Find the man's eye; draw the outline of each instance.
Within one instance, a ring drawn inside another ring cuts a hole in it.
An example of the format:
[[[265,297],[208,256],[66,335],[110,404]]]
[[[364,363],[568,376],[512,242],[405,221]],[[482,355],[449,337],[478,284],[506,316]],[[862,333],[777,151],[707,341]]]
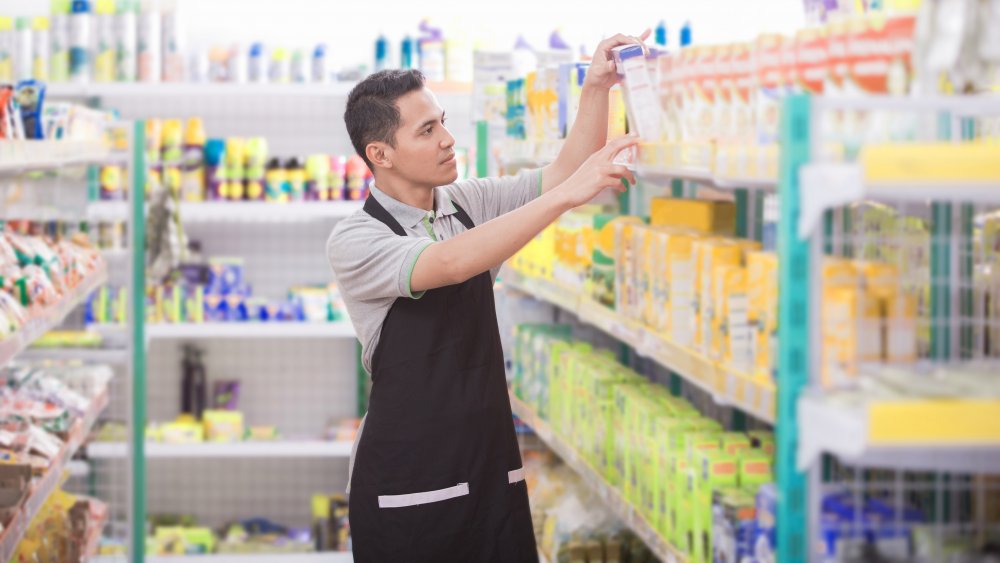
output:
[[[424,131],[423,132],[424,135],[428,135],[432,132],[432,128],[429,128]]]

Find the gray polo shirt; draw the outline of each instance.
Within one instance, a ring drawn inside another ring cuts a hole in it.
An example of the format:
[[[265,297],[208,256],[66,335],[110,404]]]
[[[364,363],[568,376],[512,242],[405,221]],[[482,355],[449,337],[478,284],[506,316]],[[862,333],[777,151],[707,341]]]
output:
[[[417,258],[425,249],[436,241],[444,240],[463,232],[465,228],[455,215],[455,203],[462,207],[477,226],[520,207],[537,197],[541,191],[541,170],[530,170],[511,177],[468,179],[435,189],[435,211],[430,212],[399,202],[373,186],[370,193],[406,231],[407,237],[398,236],[382,223],[361,209],[338,223],[327,242],[327,254],[348,312],[363,348],[363,366],[371,373],[371,357],[377,345],[383,321],[397,298],[419,299],[423,294],[411,292],[410,280]],[[490,269],[495,281],[501,263]]]

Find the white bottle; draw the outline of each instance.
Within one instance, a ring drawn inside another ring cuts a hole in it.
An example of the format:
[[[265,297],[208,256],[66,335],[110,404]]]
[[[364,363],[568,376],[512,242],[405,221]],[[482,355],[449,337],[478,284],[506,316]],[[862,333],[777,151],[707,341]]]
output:
[[[138,78],[140,82],[147,82],[151,83],[160,82],[162,74],[162,60],[161,51],[162,47],[161,26],[161,19],[159,5],[155,0],[144,0],[138,19],[137,49],[138,57]]]
[[[167,0],[162,8],[162,22],[161,26],[162,36],[163,78],[164,82],[179,82],[184,80],[184,61],[182,45],[182,36],[176,0]]]
[[[69,18],[70,82],[85,83],[89,82],[92,69],[92,39],[91,35],[92,19],[91,6],[89,0],[74,0]]]
[[[116,80],[122,82],[135,82],[137,74],[137,3],[131,0],[121,0],[119,4],[115,24],[115,58]]]
[[[329,56],[326,45],[321,43],[314,48],[312,56],[311,71],[311,81],[315,83],[325,83],[329,81],[330,70],[329,69]]]
[[[47,82],[49,78],[50,52],[50,45],[49,18],[42,16],[33,19],[33,44],[32,48],[33,54],[33,78],[40,81]]]
[[[14,74],[13,64],[14,52],[14,38],[13,23],[11,17],[0,16],[0,83],[8,83],[13,82]]]
[[[243,84],[247,82],[248,76],[248,61],[247,52],[241,44],[236,44],[230,49],[228,60],[228,66],[226,74],[227,81],[232,83]]]
[[[33,45],[30,17],[18,17],[16,21],[14,56],[14,77],[15,81],[28,80],[32,79],[33,55],[32,51]]]
[[[50,36],[50,56],[49,79],[53,82],[66,82],[69,78],[69,2],[62,0],[53,0],[52,5]]]
[[[113,82],[116,78],[116,17],[114,0],[98,0],[96,7],[95,28],[96,47],[94,53],[94,82]]]

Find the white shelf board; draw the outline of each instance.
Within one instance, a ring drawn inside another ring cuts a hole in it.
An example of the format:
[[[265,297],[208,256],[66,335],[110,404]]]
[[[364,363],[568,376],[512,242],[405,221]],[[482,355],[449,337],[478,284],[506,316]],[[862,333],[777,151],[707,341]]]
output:
[[[112,152],[109,146],[101,141],[37,140],[19,140],[0,142],[0,176],[14,175],[32,171],[56,170],[67,167],[124,162],[124,156]]]
[[[553,431],[547,422],[539,417],[529,406],[511,393],[510,398],[513,412],[526,424],[531,427],[541,440],[547,444],[605,503],[612,512],[644,542],[661,561],[673,563],[686,561],[685,555],[676,549],[661,536],[624,497],[622,492],[612,486],[593,468],[565,441]]]
[[[224,98],[258,96],[293,97],[326,97],[345,98],[357,83],[352,81],[346,82],[314,83],[212,83],[170,82],[148,83],[142,82],[120,83],[91,83],[87,84],[53,83],[47,85],[47,95],[50,99],[117,98],[181,97],[200,98]],[[430,82],[426,85],[437,94],[469,96],[471,92],[471,83]]]
[[[905,469],[919,471],[947,471],[977,473],[995,473],[1000,466],[1000,446],[994,441],[955,440],[939,441],[921,436],[916,440],[911,439],[903,443],[888,443],[871,438],[869,405],[862,401],[839,401],[820,395],[808,394],[800,398],[798,412],[799,438],[798,463],[801,468],[806,468],[818,462],[823,453],[832,454],[845,461],[871,467]],[[932,421],[933,414],[913,421],[914,433],[920,434],[919,427],[923,424],[939,424],[943,426],[955,421],[961,427],[961,421],[952,416],[948,420]]]
[[[773,191],[777,189],[777,180],[762,178],[736,178],[716,176],[707,168],[688,166],[656,166],[636,165],[635,170],[636,176],[640,181],[644,180],[659,183],[666,183],[674,179],[688,180],[709,185],[721,189],[747,189]]]
[[[320,553],[284,554],[217,554],[173,556],[148,556],[144,558],[147,563],[353,563],[353,557],[351,553],[345,552],[318,552]],[[89,563],[120,563],[125,557],[106,556],[100,556],[89,559]]]
[[[324,338],[354,338],[356,335],[352,324],[347,320],[325,323],[291,322],[220,322],[200,323],[146,324],[146,338],[151,339],[169,340],[174,339],[251,339],[256,338],[279,339]],[[88,325],[88,330],[93,330],[107,336],[114,336],[123,333],[126,329],[125,325],[102,324]]]
[[[0,368],[23,351],[33,342],[52,329],[59,326],[68,314],[73,310],[84,300],[90,292],[98,288],[107,281],[107,272],[106,267],[102,265],[99,269],[91,274],[72,290],[59,302],[38,313],[14,334],[0,342]]]
[[[221,458],[346,458],[350,456],[353,442],[312,440],[296,441],[279,441],[255,441],[224,443],[207,442],[188,444],[178,444],[151,442],[145,443],[145,454],[148,459],[198,458],[212,459]],[[93,442],[88,445],[87,451],[90,458],[95,459],[124,458],[127,454],[127,444],[123,442]]]
[[[128,362],[128,350],[120,349],[86,348],[47,348],[29,348],[20,354],[19,359],[38,361],[50,360],[63,361],[78,361],[91,363],[120,365]]]
[[[363,208],[363,202],[353,201],[272,203],[255,201],[251,202],[181,202],[178,215],[183,223],[215,223],[230,222],[275,223],[293,223],[326,219],[344,218]],[[87,211],[88,218],[93,221],[125,221],[128,217],[129,210],[127,202],[111,201],[90,202]]]

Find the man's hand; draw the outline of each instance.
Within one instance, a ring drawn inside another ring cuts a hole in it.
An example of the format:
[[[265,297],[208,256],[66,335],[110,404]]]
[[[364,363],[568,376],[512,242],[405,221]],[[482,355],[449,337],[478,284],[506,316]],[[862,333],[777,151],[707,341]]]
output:
[[[635,44],[641,45],[647,50],[644,41],[649,37],[651,30],[647,29],[637,37],[618,34],[602,41],[598,46],[594,54],[584,82],[584,86],[591,86],[608,90],[618,82],[617,72],[611,51],[614,48],[622,45]]]
[[[639,142],[638,137],[630,135],[609,141],[605,146],[591,155],[565,182],[554,188],[565,200],[571,208],[586,204],[592,200],[605,189],[610,188],[615,189],[622,193],[625,189],[621,179],[626,179],[632,184],[636,183],[633,173],[624,166],[613,163],[615,156],[621,151],[634,146]]]

